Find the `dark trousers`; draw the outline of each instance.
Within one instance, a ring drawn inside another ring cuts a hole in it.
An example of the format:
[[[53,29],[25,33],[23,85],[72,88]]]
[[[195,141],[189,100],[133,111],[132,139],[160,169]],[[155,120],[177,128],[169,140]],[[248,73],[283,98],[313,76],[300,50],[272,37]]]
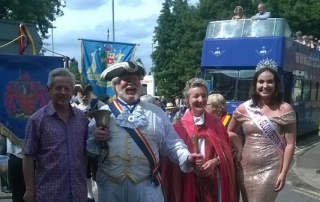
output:
[[[22,159],[19,158],[14,155],[10,154],[9,162],[8,167],[9,184],[11,185],[12,193],[12,202],[25,202],[23,199],[24,194],[26,190],[24,178],[23,173],[22,163]]]
[[[90,179],[91,177],[93,181],[96,181],[96,173],[98,170],[98,157],[88,157],[87,168],[86,175],[88,176],[85,178]]]

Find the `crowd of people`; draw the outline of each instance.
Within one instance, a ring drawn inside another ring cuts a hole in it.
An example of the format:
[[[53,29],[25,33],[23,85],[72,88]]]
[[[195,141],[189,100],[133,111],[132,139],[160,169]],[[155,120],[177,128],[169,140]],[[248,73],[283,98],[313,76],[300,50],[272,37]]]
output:
[[[304,34],[300,31],[297,31],[295,35],[296,40],[295,41],[304,45],[313,49],[320,50],[320,40],[319,40],[313,36],[311,35],[302,35]]]
[[[295,114],[291,106],[283,101],[283,93],[274,61],[267,60],[259,62],[251,87],[251,99],[239,106],[231,117],[226,112],[226,102],[221,94],[209,94],[206,81],[199,78],[189,79],[183,91],[183,98],[161,104],[157,98],[150,95],[141,96],[141,80],[146,72],[140,63],[130,61],[118,63],[107,69],[101,74],[101,79],[112,82],[116,97],[109,101],[92,97],[92,87],[87,84],[75,84],[74,76],[67,68],[57,68],[50,72],[48,78],[48,87],[51,98],[49,103],[30,117],[26,127],[25,147],[20,152],[19,162],[21,166],[15,170],[15,174],[20,173],[20,180],[14,183],[24,185],[12,193],[14,202],[67,202],[106,201],[133,202],[137,201],[154,202],[238,202],[241,197],[243,202],[274,202],[279,192],[283,189],[295,148],[296,122]],[[92,183],[97,183],[98,198],[93,198]],[[93,116],[94,112],[102,112],[99,117]],[[110,120],[102,125],[101,120]],[[75,91],[77,96],[72,98]]]

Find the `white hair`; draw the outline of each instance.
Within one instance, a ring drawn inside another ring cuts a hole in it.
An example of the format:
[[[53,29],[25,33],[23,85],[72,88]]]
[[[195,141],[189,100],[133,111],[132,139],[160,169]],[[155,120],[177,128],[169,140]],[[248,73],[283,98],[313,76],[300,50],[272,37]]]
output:
[[[187,99],[189,98],[189,90],[196,87],[200,87],[204,88],[207,93],[208,91],[208,86],[207,82],[203,79],[199,78],[193,78],[189,80],[186,83],[185,87],[183,91],[184,98]]]
[[[140,97],[141,100],[145,102],[152,103],[150,104],[155,104],[156,106],[157,103],[155,97],[151,96],[153,95],[148,94],[146,95],[144,95]]]
[[[75,84],[75,78],[74,74],[69,71],[69,69],[65,68],[55,68],[57,69],[53,69],[49,74],[48,79],[47,86],[50,88],[54,85],[53,80],[55,77],[60,76],[67,76],[71,78],[72,85],[72,89],[74,88]]]
[[[225,98],[220,94],[218,93],[214,93],[208,96],[208,100],[207,102],[209,102],[212,107],[217,108],[217,109],[219,113],[224,112],[226,112],[226,102]]]
[[[116,77],[111,80],[113,90],[116,94],[115,84],[116,85],[120,83],[120,77]]]

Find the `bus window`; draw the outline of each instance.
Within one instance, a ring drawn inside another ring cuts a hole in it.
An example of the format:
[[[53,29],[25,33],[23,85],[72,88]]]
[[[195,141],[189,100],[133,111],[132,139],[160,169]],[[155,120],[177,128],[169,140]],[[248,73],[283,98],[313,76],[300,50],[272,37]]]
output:
[[[255,71],[253,70],[241,70],[239,73],[238,87],[237,94],[238,101],[245,101],[249,99],[250,95],[249,96],[251,85]]]
[[[295,78],[293,91],[292,96],[293,94],[292,98],[293,102],[297,102],[301,101],[301,94],[302,84],[301,80],[297,79],[296,80]]]
[[[310,96],[311,92],[310,94],[311,85],[311,81],[303,81],[302,96],[302,101],[308,101],[310,100]]]
[[[218,93],[222,95],[223,95],[226,100],[233,100],[234,98],[235,86],[238,75],[238,71],[232,70],[215,70],[211,71],[207,71],[205,76],[205,80],[211,80],[212,82],[212,89],[211,93]]]
[[[250,92],[252,80],[245,80],[243,79],[238,81],[238,91],[237,95],[238,101],[244,101],[248,100],[250,96]]]
[[[317,87],[318,85],[317,92],[317,100],[320,100],[320,84],[318,82],[317,85],[318,83]]]
[[[316,82],[312,82],[311,91],[311,99],[309,100],[313,101],[316,101],[317,97],[317,83]]]

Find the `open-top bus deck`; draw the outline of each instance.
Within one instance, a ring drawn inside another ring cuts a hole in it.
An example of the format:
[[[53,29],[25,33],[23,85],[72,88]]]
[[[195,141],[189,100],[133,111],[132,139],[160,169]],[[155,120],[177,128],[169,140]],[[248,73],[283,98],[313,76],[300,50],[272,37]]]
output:
[[[285,94],[284,100],[292,105],[297,112],[298,132],[299,136],[319,129],[320,108],[320,51],[308,47],[295,41],[291,36],[291,32],[286,20],[278,18],[270,18],[265,20],[253,20],[249,19],[241,20],[231,20],[210,22],[207,28],[206,37],[204,41],[201,64],[201,75],[208,83],[210,92],[214,92],[222,94],[227,101],[227,110],[229,114],[232,114],[236,107],[244,101],[249,99],[250,88],[256,66],[261,60],[268,59],[274,60],[278,66],[278,72],[281,77],[282,84]]]

